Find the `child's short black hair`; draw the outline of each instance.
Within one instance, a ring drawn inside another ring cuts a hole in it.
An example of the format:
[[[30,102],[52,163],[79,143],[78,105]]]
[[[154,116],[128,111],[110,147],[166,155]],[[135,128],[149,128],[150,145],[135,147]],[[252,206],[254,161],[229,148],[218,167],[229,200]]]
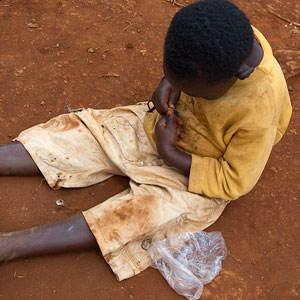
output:
[[[203,0],[187,6],[183,8],[176,14],[172,20],[165,39],[164,50],[164,63],[173,75],[179,79],[188,79],[197,78],[200,76],[210,82],[220,82],[228,80],[237,74],[240,67],[252,51],[254,34],[249,20],[242,11],[233,4],[224,0]]]

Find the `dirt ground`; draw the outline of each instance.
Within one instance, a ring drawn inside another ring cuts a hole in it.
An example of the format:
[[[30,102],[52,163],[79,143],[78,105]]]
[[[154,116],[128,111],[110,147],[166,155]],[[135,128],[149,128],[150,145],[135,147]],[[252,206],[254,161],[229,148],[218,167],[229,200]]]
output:
[[[43,0],[0,0],[0,143],[4,144],[16,137],[21,130],[65,112],[67,103],[73,108],[83,107],[106,108],[148,100],[162,75],[162,49],[164,36],[171,18],[179,7],[164,0],[101,0]],[[228,206],[222,216],[208,231],[222,231],[229,253],[219,276],[210,284],[205,287],[202,299],[300,299],[300,256],[299,231],[300,195],[299,128],[300,66],[300,0],[235,0],[236,4],[247,13],[253,25],[263,32],[272,46],[276,55],[286,74],[294,111],[291,123],[281,143],[275,147],[261,179],[251,192]],[[50,299],[67,300],[104,300],[184,299],[171,289],[157,270],[150,268],[133,278],[119,283],[97,250],[83,253],[70,253],[16,261],[0,265],[0,300],[46,300]],[[13,231],[60,220],[94,206],[127,187],[127,178],[115,177],[105,182],[85,189],[52,191],[41,177],[31,178],[0,178],[0,232]],[[64,199],[65,207],[56,207],[56,199]],[[185,5],[194,1],[178,2]]]

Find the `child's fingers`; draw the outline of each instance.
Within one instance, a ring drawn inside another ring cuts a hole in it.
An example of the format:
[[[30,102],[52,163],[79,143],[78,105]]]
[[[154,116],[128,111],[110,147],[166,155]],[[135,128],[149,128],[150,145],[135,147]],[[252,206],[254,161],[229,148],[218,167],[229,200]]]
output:
[[[170,93],[168,101],[168,105],[169,107],[174,109],[176,104],[178,101],[180,95],[180,91],[178,89],[172,88]]]
[[[162,117],[158,122],[157,124],[159,124],[159,126],[166,127],[167,123],[167,121],[166,117]]]
[[[176,124],[176,117],[174,113],[174,110],[169,108],[167,112],[167,126],[169,125],[174,126],[172,125]]]
[[[182,140],[184,137],[183,131],[181,127],[177,126],[176,130],[177,134],[177,136],[179,136]]]
[[[182,119],[178,116],[176,116],[176,123],[179,125],[183,125],[183,123]]]

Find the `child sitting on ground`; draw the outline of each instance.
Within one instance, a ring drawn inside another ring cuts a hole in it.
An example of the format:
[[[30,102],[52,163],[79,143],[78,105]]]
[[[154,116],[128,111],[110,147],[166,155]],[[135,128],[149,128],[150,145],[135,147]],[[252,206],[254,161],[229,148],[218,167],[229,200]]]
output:
[[[268,43],[260,32],[251,26],[246,16],[232,3],[222,0],[204,0],[181,9],[173,18],[166,36],[164,48],[164,77],[152,97],[153,109],[144,103],[107,110],[88,109],[59,116],[22,132],[14,142],[0,147],[0,176],[42,174],[53,189],[83,187],[98,183],[116,174],[130,177],[130,188],[89,210],[61,222],[12,233],[0,234],[0,261],[51,253],[100,247],[101,252],[119,280],[135,275],[149,266],[151,262],[146,249],[148,243],[181,231],[200,231],[215,222],[229,202],[249,192],[259,179],[274,145],[280,140],[288,125],[291,114],[291,106],[285,79]]]

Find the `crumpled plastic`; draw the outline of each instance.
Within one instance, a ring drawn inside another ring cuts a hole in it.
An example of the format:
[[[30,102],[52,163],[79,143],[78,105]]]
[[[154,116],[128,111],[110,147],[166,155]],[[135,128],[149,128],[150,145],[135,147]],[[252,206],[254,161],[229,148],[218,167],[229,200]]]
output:
[[[158,269],[169,284],[176,292],[190,300],[194,300],[199,299],[202,293],[204,285],[211,282],[218,274],[222,267],[222,260],[226,258],[227,250],[225,242],[220,232],[213,232],[207,233],[202,231],[196,233],[186,232],[174,235],[161,241],[157,241],[152,243],[148,250],[153,262],[152,267]]]

